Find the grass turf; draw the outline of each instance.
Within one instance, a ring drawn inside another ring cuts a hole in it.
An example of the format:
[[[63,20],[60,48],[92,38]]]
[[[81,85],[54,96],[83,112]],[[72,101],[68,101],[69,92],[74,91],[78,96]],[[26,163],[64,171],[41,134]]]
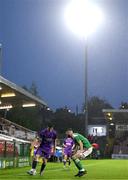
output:
[[[26,173],[30,168],[30,167],[21,168],[5,169],[0,170],[0,180],[6,180],[4,179],[11,180],[27,180],[31,179],[35,180],[40,179],[60,180],[82,179],[91,180],[119,180],[123,179],[128,180],[128,160],[84,160],[82,162],[84,166],[88,172],[87,175],[84,176],[79,178],[80,177],[74,177],[74,173],[75,174],[78,172],[72,161],[72,163],[70,169],[64,169],[62,163],[48,163],[43,176],[39,176],[38,172],[36,176],[31,176]],[[39,167],[38,165],[37,171],[39,172]]]

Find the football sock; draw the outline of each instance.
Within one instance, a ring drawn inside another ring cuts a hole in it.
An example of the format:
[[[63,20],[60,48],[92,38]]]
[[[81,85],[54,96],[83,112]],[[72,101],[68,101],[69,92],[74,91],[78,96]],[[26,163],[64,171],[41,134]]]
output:
[[[73,160],[76,166],[79,170],[79,171],[83,171],[84,169],[79,159],[75,159]]]
[[[66,160],[63,160],[64,166],[66,165]]]
[[[70,167],[71,162],[69,158],[68,164]]]
[[[38,162],[34,160],[32,163],[32,169],[36,169],[37,163]]]
[[[44,164],[43,162],[40,170],[40,173],[42,173],[46,166],[45,162]]]

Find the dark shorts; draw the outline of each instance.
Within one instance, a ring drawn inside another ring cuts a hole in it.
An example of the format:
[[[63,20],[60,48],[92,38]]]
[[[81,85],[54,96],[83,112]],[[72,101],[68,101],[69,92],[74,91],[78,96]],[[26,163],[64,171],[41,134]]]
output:
[[[72,151],[70,150],[71,151],[67,150],[64,150],[64,155],[68,155],[66,156],[71,157],[72,155]]]
[[[39,147],[36,152],[35,155],[39,155],[41,157],[45,157],[43,158],[49,159],[51,156],[51,149],[49,149],[45,150],[44,148],[40,147]]]

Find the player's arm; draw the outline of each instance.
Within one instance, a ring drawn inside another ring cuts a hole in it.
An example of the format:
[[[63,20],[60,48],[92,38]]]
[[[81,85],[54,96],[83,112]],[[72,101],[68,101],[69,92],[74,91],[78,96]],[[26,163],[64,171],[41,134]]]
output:
[[[62,146],[62,154],[64,154],[64,150],[67,146],[66,147],[65,140]]]
[[[55,139],[54,144],[54,149],[56,150],[57,143],[57,139]]]
[[[67,147],[66,144],[66,139],[65,139],[62,146],[63,146],[63,148]]]
[[[78,141],[80,147],[80,151],[83,151],[83,144],[81,140]]]
[[[63,143],[62,147],[64,148],[68,147]]]
[[[57,137],[55,135],[55,139],[53,141],[53,153],[57,152],[56,151],[57,141]]]
[[[83,151],[83,144],[79,137],[77,136],[76,135],[75,139],[77,143],[80,147],[80,151]]]
[[[75,147],[75,144],[72,145],[72,151]]]

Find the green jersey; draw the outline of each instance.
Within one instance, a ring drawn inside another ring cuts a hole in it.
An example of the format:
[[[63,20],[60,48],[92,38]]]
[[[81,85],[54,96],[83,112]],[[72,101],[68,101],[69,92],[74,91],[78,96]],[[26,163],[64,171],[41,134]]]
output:
[[[82,135],[78,133],[74,133],[73,136],[73,140],[74,138],[75,143],[79,144],[79,140],[80,141],[83,143],[83,147],[85,148],[89,148],[92,147],[92,146],[88,140],[87,138],[86,138]]]

